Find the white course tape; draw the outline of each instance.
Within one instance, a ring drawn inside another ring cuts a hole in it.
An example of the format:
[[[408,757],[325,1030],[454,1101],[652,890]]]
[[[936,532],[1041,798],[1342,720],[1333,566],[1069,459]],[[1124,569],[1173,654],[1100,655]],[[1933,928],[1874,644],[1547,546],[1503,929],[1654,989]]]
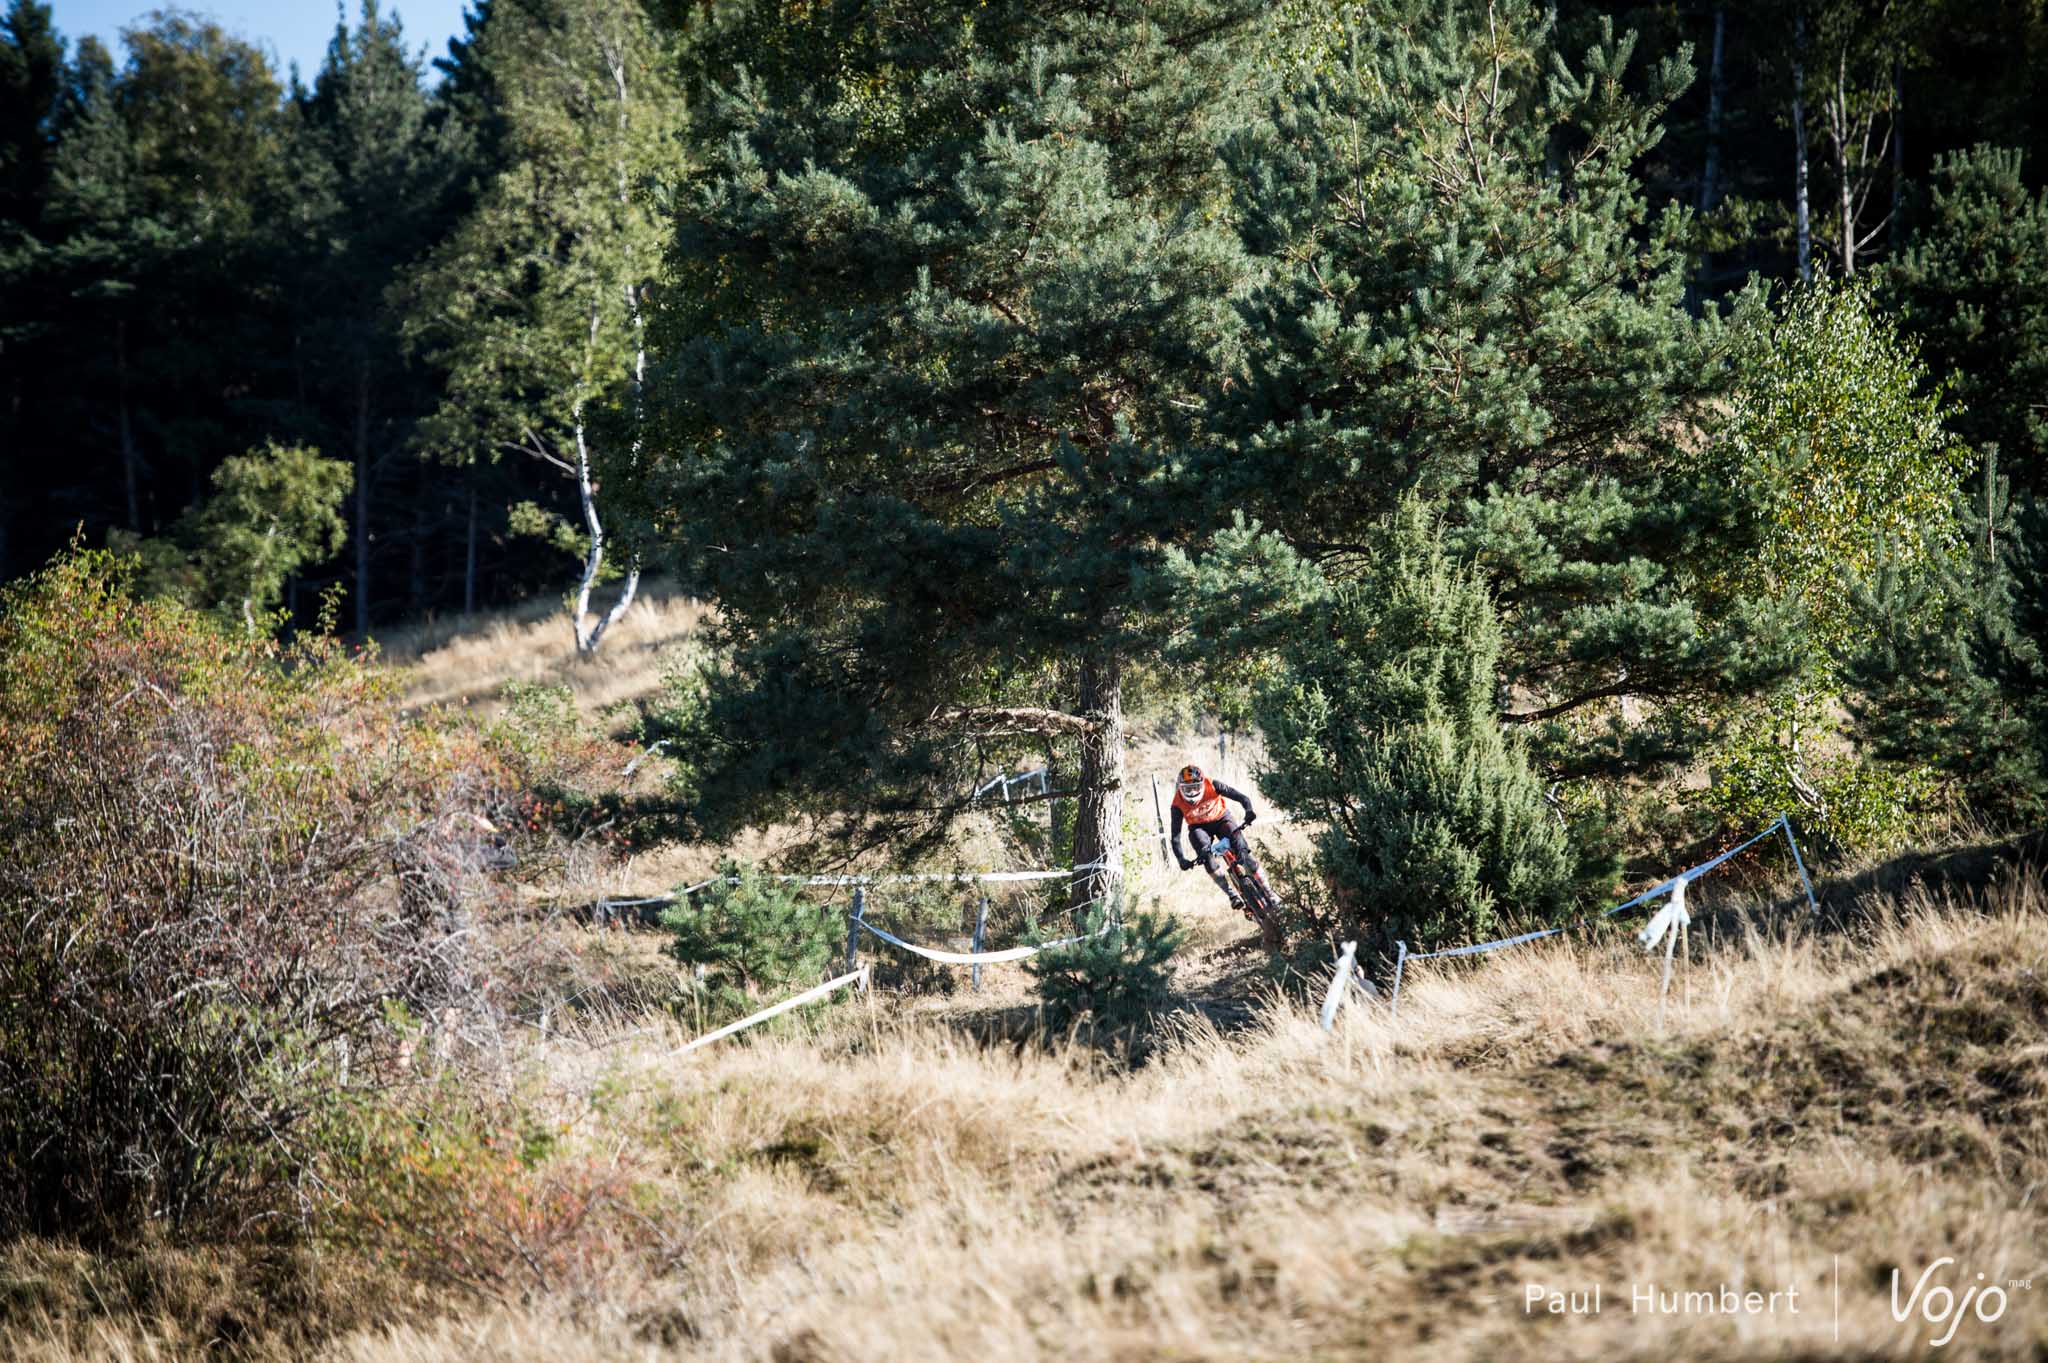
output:
[[[1348,995],[1346,985],[1350,981],[1357,943],[1354,939],[1344,942],[1320,1011],[1321,1028],[1326,1032],[1332,1030],[1336,1014]]]
[[[674,896],[660,896],[656,897],[621,899],[601,899],[598,906],[602,910],[643,906],[653,904],[664,904],[673,902]]]
[[[1639,933],[1638,937],[1645,950],[1653,953],[1668,933],[1675,933],[1682,926],[1689,925],[1691,920],[1686,904],[1687,877],[1681,877],[1672,882],[1670,900]]]
[[[1107,923],[1095,934],[1083,934],[1034,946],[1025,946],[989,952],[964,953],[928,948],[905,941],[861,918],[855,921],[860,929],[899,948],[935,962],[964,965],[991,964],[1020,961],[1045,950],[1070,945],[1109,930],[1115,924]]]
[[[862,919],[859,926],[868,934],[910,953],[936,962],[964,965],[1006,963],[1021,960],[1037,953],[1041,948],[1026,946],[990,952],[964,953],[924,947],[906,941]]]
[[[1406,952],[1406,959],[1415,960],[1481,954],[1556,935],[1566,930],[1562,927],[1534,931],[1510,938],[1425,953]]]
[[[969,883],[1017,883],[1077,877],[1096,872],[1116,874],[1118,869],[1102,861],[1070,867],[1041,870],[973,873],[916,873],[880,876],[821,876],[778,875],[770,878],[779,882],[824,887],[862,886],[876,884],[926,882]],[[683,887],[676,895],[629,899],[600,900],[600,907],[611,908],[673,903],[724,879],[726,883],[738,883],[738,877],[713,877]]]
[[[817,886],[842,886],[923,882],[972,883],[1010,883],[1069,878],[1092,872],[1110,870],[1106,864],[1099,863],[1043,870],[972,873],[912,873],[877,876],[776,876],[777,880]]]
[[[808,1003],[824,997],[850,983],[858,982],[865,988],[870,967],[864,965],[855,970],[811,989],[742,1020],[727,1025],[683,1045],[674,1053],[681,1054],[746,1029]]]
[[[1603,916],[1614,916],[1668,894],[1671,900],[1638,935],[1647,950],[1654,951],[1658,942],[1673,934],[1666,950],[1665,985],[1668,990],[1672,946],[1676,943],[1675,932],[1688,926],[1691,920],[1685,905],[1685,885],[1716,868],[1748,848],[1782,830],[1790,844],[1813,912],[1819,911],[1787,816],[1782,813],[1760,832],[1744,842],[1641,893],[1629,900],[1605,910]],[[1482,954],[1554,936],[1587,923],[1583,918],[1573,923],[1503,939],[1427,953],[1411,952],[1405,942],[1399,942],[1392,994],[1393,1009],[1396,1014],[1406,961]]]

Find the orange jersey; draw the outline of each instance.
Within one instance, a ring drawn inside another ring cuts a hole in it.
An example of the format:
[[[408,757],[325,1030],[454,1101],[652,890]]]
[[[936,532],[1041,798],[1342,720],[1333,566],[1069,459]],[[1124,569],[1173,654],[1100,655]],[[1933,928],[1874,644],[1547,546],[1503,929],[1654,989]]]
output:
[[[1172,804],[1189,825],[1202,825],[1224,818],[1228,812],[1224,796],[1218,792],[1212,780],[1204,776],[1201,797],[1191,803],[1177,789]]]

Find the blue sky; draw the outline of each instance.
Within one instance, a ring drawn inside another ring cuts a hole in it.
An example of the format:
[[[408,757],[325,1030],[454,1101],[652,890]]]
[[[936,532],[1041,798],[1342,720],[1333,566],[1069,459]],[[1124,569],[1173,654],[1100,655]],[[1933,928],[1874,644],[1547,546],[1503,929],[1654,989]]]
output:
[[[178,7],[210,17],[229,30],[271,51],[281,80],[292,61],[298,63],[303,80],[313,81],[338,19],[335,0],[196,0]],[[87,34],[98,35],[120,61],[119,32],[153,10],[165,6],[165,0],[53,0],[55,27],[71,42]],[[380,11],[401,16],[409,49],[416,51],[425,44],[430,58],[445,55],[447,39],[463,30],[464,0],[381,0]],[[346,0],[351,23],[359,10],[361,0]]]

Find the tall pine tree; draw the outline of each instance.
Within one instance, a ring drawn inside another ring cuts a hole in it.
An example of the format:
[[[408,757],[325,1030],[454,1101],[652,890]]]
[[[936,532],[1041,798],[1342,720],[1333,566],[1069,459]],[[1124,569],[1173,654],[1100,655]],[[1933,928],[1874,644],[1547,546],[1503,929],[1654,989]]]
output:
[[[34,298],[48,267],[38,229],[48,194],[59,98],[65,77],[64,46],[52,27],[50,6],[30,0],[12,0],[0,21],[0,448],[18,449],[21,410],[30,376],[17,361],[17,351],[37,333],[47,312]],[[17,495],[12,489],[11,469],[0,467],[0,581],[9,576],[10,529]]]
[[[55,492],[65,523],[153,532],[203,492],[209,474],[260,413],[241,396],[265,387],[281,348],[267,326],[264,306],[275,278],[277,227],[288,215],[288,122],[280,106],[281,90],[259,51],[212,25],[172,11],[126,33],[130,59],[119,69],[96,40],[81,41],[59,108],[49,194],[40,225],[46,260],[37,285],[49,326],[25,361],[47,376],[21,413],[37,483]]]
[[[407,50],[399,19],[381,13],[376,0],[364,0],[355,27],[338,26],[312,90],[300,103],[305,145],[294,217],[302,228],[301,295],[309,305],[298,317],[296,346],[302,381],[318,393],[329,450],[347,452],[353,468],[353,602],[357,631],[367,633],[378,598],[373,550],[381,537],[412,536],[412,563],[419,565],[427,526],[379,525],[377,493],[409,450],[414,423],[432,407],[433,393],[420,391],[421,373],[405,365],[398,340],[402,313],[388,295],[399,279],[448,230],[469,164],[469,139],[462,123],[435,117],[418,56]],[[407,602],[415,612],[423,606],[421,574],[416,565]],[[414,496],[407,508],[421,518],[433,501]]]
[[[1117,866],[1122,848],[1124,686],[1131,662],[1175,625],[1146,599],[1142,579],[1203,489],[1181,478],[1172,445],[1189,430],[1208,360],[1237,326],[1227,303],[1243,262],[1220,222],[1226,191],[1215,148],[1240,117],[1256,77],[1256,27],[1249,9],[1204,0],[1160,4],[822,7],[749,44],[781,60],[714,93],[703,116],[708,165],[680,212],[679,278],[661,319],[674,355],[656,392],[664,433],[643,482],[646,517],[662,530],[687,581],[718,599],[735,660],[714,694],[702,743],[717,816],[763,819],[808,811],[846,816],[833,849],[935,833],[961,808],[979,764],[1059,743],[1077,770],[1075,861]]]
[[[1853,600],[1861,627],[1843,649],[1850,708],[1861,740],[1876,757],[1933,768],[1949,780],[1971,810],[1999,826],[2034,826],[2048,810],[2048,512],[2036,501],[2016,516],[2008,502],[2008,487],[1987,459],[1976,496],[1959,513],[1967,535],[1967,552],[1928,567],[1920,555],[1893,555],[1860,580]]]
[[[2020,151],[1980,146],[1938,159],[1913,243],[1882,273],[1880,289],[1922,341],[1923,352],[1939,376],[1951,384],[1960,404],[1952,420],[1959,433],[1977,444],[1996,444],[2014,486],[2040,496],[2048,496],[2048,293],[2048,196],[2028,187]]]
[[[1667,771],[1696,752],[1705,735],[1691,701],[1742,693],[1785,671],[1793,657],[1782,625],[1739,603],[1716,616],[1696,599],[1696,569],[1745,550],[1741,506],[1694,459],[1728,379],[1719,327],[1686,312],[1685,211],[1653,211],[1633,167],[1659,141],[1658,113],[1688,77],[1683,53],[1632,76],[1634,41],[1608,30],[1574,63],[1552,49],[1545,19],[1515,0],[1479,8],[1391,1],[1373,7],[1342,66],[1277,100],[1270,123],[1230,145],[1240,227],[1262,277],[1245,302],[1244,365],[1211,393],[1219,439],[1208,462],[1259,519],[1337,579],[1374,552],[1379,520],[1411,492],[1443,506],[1451,552],[1483,569],[1503,617],[1499,719],[1522,729],[1549,780]]]

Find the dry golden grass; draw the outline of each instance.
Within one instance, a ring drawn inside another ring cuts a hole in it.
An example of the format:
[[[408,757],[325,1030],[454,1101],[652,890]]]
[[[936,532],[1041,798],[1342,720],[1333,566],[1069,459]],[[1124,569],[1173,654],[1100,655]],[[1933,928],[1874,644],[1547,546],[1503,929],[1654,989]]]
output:
[[[681,1210],[674,1268],[619,1289],[616,1314],[571,1321],[529,1307],[349,1340],[339,1356],[374,1363],[397,1359],[608,1357],[665,1321],[684,1355],[719,1358],[1356,1358],[1426,1344],[1433,1356],[1462,1358],[1909,1356],[1925,1338],[1890,1318],[1887,1269],[1948,1255],[2004,1278],[2040,1275],[2044,1216],[2029,1194],[2045,1173],[2040,1053],[2028,1036],[2048,1014],[2037,885],[2012,889],[1999,917],[1927,905],[1857,941],[1751,938],[1709,955],[1657,1034],[1655,975],[1637,955],[1595,948],[1540,949],[1476,970],[1417,974],[1402,1023],[1362,1014],[1328,1037],[1299,1009],[1275,1004],[1249,1034],[1229,1037],[1199,1026],[1138,1074],[1098,1071],[1070,1055],[982,1050],[945,1031],[843,1017],[821,1037],[779,1037],[679,1063],[643,1042],[583,1078],[614,1096],[606,1133],[628,1130]],[[1612,1305],[1631,1283],[1710,1284],[1798,1285],[1810,1311],[1766,1319],[1637,1317]],[[1964,1357],[2031,1357],[2048,1317],[2017,1292],[2004,1320],[1961,1330],[1950,1350]],[[1610,1311],[1561,1322],[1521,1311],[1526,1283],[1608,1287]],[[1972,1076],[2001,1055],[2027,1075],[2000,1109],[1971,1101]],[[1837,1254],[1843,1263],[1840,1343],[1829,1303]],[[1995,1016],[2010,1017],[2015,1038],[1977,1034]],[[1882,1069],[1919,1058],[1927,1073]],[[1917,1089],[1950,1085],[1948,1104]]]
[[[633,606],[608,632],[595,659],[578,658],[567,613],[560,602],[541,598],[512,609],[473,617],[454,616],[378,637],[386,658],[404,673],[406,704],[416,708],[439,704],[495,711],[506,682],[523,681],[570,687],[584,715],[598,718],[607,708],[649,696],[659,688],[667,652],[702,628],[710,613],[704,605],[658,582],[643,584]]]
[[[1169,1044],[1134,1071],[1082,1049],[981,1044],[971,997],[914,1014],[856,1000],[797,1028],[677,1056],[682,1030],[643,1019],[530,1043],[521,1064],[547,1081],[535,1111],[564,1132],[563,1152],[628,1170],[645,1235],[572,1283],[331,1339],[321,1357],[353,1363],[633,1359],[1363,1359],[1418,1351],[1438,1360],[1927,1357],[1930,1327],[1893,1319],[1890,1281],[1952,1255],[1964,1281],[2030,1279],[1995,1323],[1965,1322],[1938,1357],[2040,1359],[2048,1349],[2048,948],[2042,880],[2008,878],[1978,903],[1911,896],[1869,905],[1839,932],[1774,921],[1698,936],[1659,1026],[1657,968],[1626,940],[1569,940],[1410,972],[1399,1018],[1355,1008],[1327,1035],[1304,1005],[1271,998],[1248,1026],[1228,1032],[1188,1015]],[[1759,1317],[1631,1313],[1631,1285],[1708,1289],[1724,1282],[1766,1290],[1798,1287],[1802,1310]],[[112,1334],[85,1344],[16,1322],[12,1357],[158,1359],[145,1335]],[[1605,1294],[1600,1315],[1525,1313],[1530,1284]]]

